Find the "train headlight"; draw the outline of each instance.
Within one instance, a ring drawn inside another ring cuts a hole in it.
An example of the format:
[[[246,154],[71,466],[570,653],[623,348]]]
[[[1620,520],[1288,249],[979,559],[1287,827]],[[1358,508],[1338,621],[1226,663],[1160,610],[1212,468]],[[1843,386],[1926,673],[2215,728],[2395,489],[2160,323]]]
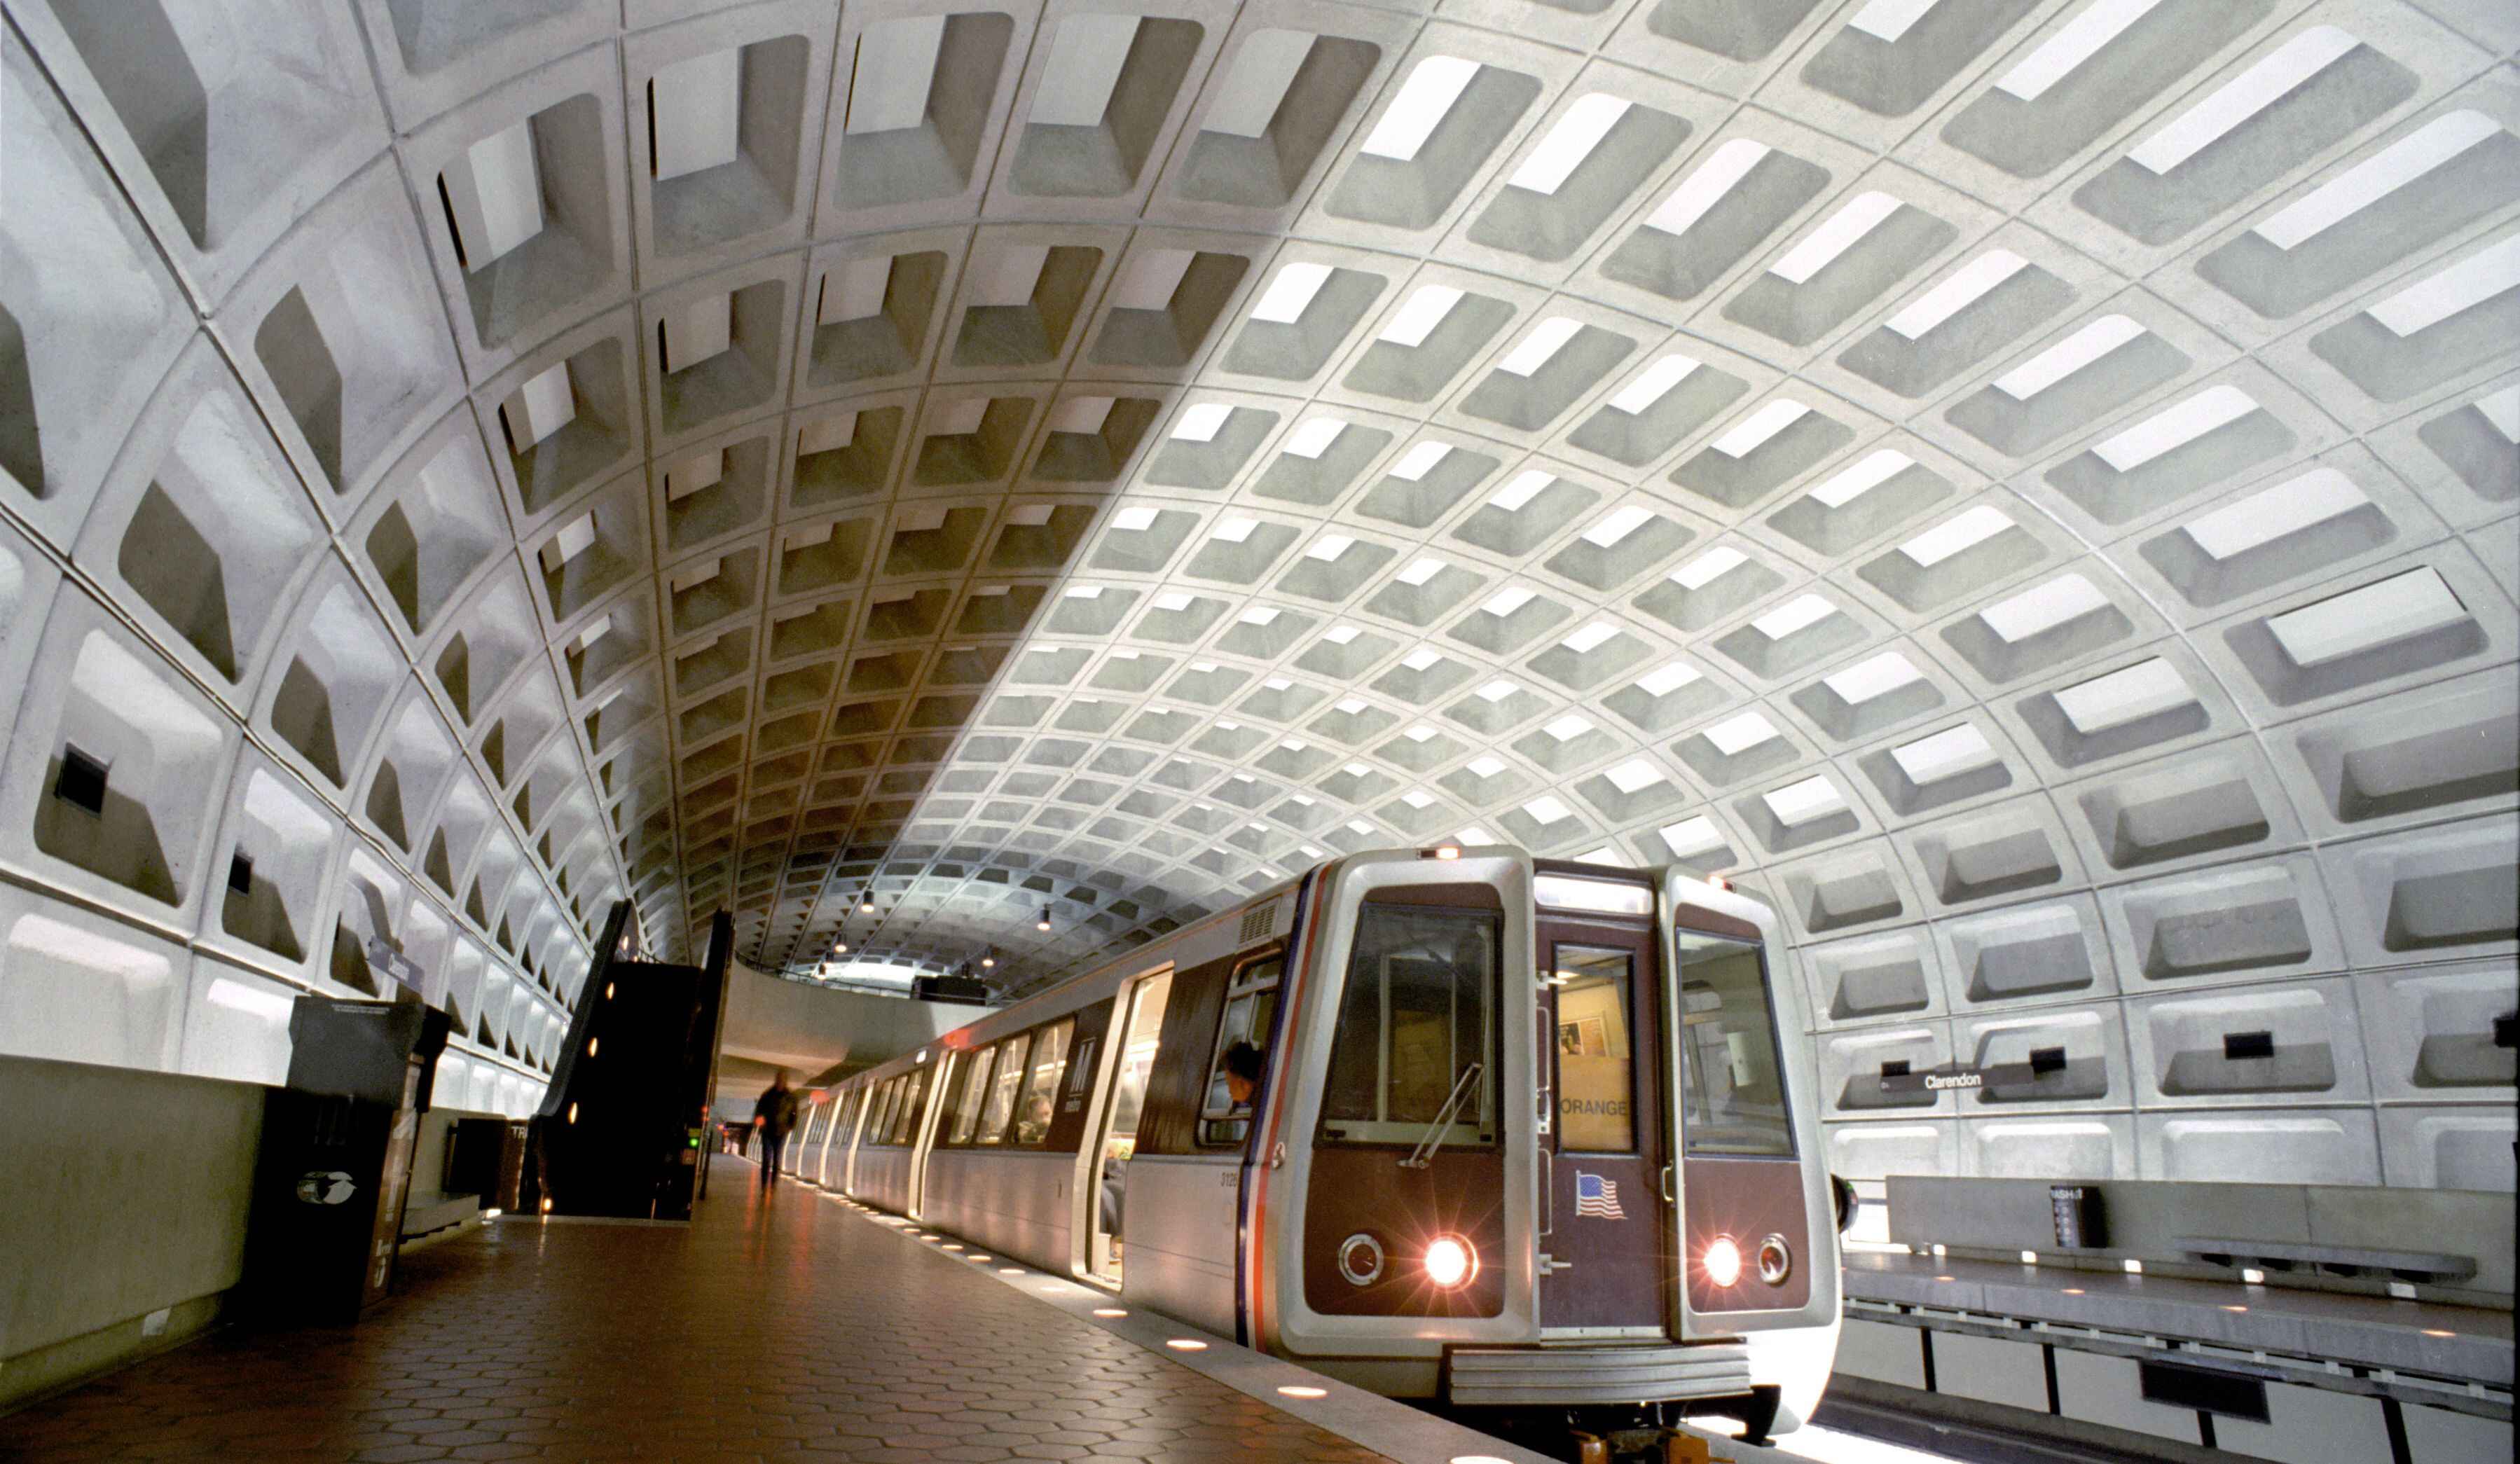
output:
[[[1770,1286],[1781,1285],[1792,1270],[1792,1254],[1786,1239],[1780,1234],[1770,1234],[1761,1243],[1756,1257],[1757,1271],[1761,1281]]]
[[[1475,1276],[1478,1266],[1476,1252],[1465,1239],[1444,1234],[1428,1244],[1422,1260],[1422,1265],[1427,1279],[1439,1288],[1449,1290],[1462,1286]]]
[[[1701,1258],[1701,1265],[1708,1279],[1718,1288],[1731,1288],[1739,1282],[1742,1268],[1742,1258],[1737,1245],[1730,1236],[1719,1236],[1707,1246]]]

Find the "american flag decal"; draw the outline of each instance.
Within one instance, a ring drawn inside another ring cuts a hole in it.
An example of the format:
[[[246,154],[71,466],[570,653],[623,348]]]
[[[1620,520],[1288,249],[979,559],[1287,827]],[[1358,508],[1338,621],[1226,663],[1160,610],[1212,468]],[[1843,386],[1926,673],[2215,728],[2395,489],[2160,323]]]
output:
[[[1576,1196],[1575,1211],[1578,1216],[1624,1220],[1625,1216],[1618,1199],[1617,1183],[1602,1176],[1578,1171],[1576,1175]]]

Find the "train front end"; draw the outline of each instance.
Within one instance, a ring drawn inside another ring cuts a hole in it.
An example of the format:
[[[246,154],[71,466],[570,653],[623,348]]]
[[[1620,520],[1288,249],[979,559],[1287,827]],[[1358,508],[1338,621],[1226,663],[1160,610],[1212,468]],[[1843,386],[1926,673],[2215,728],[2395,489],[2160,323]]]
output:
[[[1819,1143],[1799,996],[1785,976],[1775,914],[1757,902],[1685,874],[1549,863],[1504,848],[1441,849],[1357,856],[1323,869],[1307,897],[1298,989],[1286,1006],[1287,1077],[1259,1135],[1246,1227],[1246,1308],[1255,1343],[1376,1391],[1469,1408],[1653,1423],[1693,1411],[1741,1417],[1753,1435],[1797,1426],[1817,1402],[1835,1347],[1838,1241]]]

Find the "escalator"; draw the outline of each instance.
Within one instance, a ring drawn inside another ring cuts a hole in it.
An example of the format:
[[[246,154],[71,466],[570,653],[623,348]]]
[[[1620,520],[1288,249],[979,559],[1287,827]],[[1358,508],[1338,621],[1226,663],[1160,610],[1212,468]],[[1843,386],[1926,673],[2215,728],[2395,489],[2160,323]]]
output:
[[[710,1145],[704,1144],[733,943],[731,919],[722,911],[712,918],[701,966],[637,960],[633,907],[625,900],[612,907],[541,1109],[533,1118],[521,1198],[527,1214],[688,1220],[695,1201],[704,1195]]]

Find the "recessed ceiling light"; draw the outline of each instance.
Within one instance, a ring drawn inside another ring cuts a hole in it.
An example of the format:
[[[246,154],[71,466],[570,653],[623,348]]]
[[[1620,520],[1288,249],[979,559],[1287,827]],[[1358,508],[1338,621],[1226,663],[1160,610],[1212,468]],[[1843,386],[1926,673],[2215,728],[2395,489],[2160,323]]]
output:
[[[1479,63],[1438,54],[1424,58],[1413,69],[1359,150],[1367,155],[1402,162],[1412,161],[1478,72]]]
[[[1291,324],[1297,322],[1333,271],[1330,265],[1298,261],[1282,265],[1271,281],[1252,310],[1251,320],[1272,324]]]

